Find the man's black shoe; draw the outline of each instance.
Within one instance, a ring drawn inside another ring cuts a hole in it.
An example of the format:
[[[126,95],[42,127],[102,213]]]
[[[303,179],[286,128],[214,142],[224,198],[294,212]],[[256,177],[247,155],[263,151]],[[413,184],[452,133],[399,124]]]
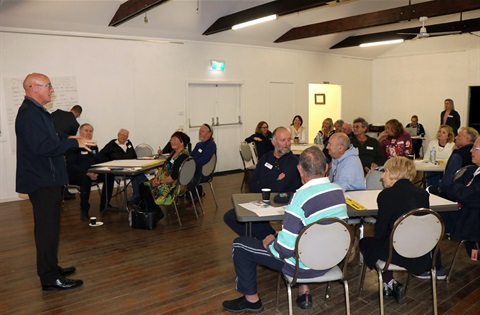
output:
[[[386,298],[392,298],[394,297],[392,289],[388,288],[389,287],[384,287],[383,292],[383,296]]]
[[[396,283],[393,284],[393,294],[397,303],[401,303],[405,298],[406,297],[405,288],[401,283],[396,282]]]
[[[222,304],[225,310],[236,313],[244,312],[259,313],[263,310],[263,306],[261,300],[256,301],[258,302],[252,303],[247,300],[246,300],[245,296],[243,296],[239,298],[234,300],[224,301]]]
[[[73,274],[76,270],[76,268],[72,266],[73,267],[69,267],[63,268],[59,266],[57,266],[59,274],[64,277]]]
[[[301,308],[302,309],[307,309],[311,308],[313,304],[312,302],[312,298],[311,294],[307,292],[307,293],[304,294],[297,297],[296,302],[297,306]]]
[[[67,290],[77,288],[83,285],[83,281],[79,280],[69,279],[62,276],[60,276],[55,282],[54,284],[44,285],[42,285],[42,287],[43,291],[60,290]]]

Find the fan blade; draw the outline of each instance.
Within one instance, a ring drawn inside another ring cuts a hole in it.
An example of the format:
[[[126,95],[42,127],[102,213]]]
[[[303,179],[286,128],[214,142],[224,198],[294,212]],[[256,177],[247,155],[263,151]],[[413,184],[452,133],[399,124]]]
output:
[[[409,35],[414,36],[418,35],[418,33],[398,33],[396,34],[403,35]]]
[[[439,36],[448,35],[455,34],[459,34],[462,32],[460,31],[452,31],[448,32],[441,32],[429,33],[430,36]]]

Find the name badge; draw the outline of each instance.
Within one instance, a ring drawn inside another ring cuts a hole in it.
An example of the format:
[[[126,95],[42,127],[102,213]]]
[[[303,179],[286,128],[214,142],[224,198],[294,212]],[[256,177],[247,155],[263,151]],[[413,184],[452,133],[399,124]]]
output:
[[[372,150],[375,148],[368,146],[366,146],[366,149],[368,150]]]
[[[453,115],[450,115],[447,117],[452,118],[453,118]]]
[[[199,153],[202,153],[203,151],[200,147],[198,150]]]
[[[133,147],[130,145],[128,145],[127,148],[129,148],[129,149]]]
[[[404,141],[398,141],[397,144],[404,144]]]
[[[88,155],[88,151],[81,151],[81,154],[84,155]]]
[[[267,162],[263,165],[266,165],[264,166],[271,170],[273,167],[270,163]]]

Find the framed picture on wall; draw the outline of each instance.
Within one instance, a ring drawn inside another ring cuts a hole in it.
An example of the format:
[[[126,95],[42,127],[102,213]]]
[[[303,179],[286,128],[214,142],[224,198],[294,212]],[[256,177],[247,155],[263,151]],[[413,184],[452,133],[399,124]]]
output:
[[[324,105],[326,102],[325,94],[317,94],[313,95],[315,96],[315,104]]]

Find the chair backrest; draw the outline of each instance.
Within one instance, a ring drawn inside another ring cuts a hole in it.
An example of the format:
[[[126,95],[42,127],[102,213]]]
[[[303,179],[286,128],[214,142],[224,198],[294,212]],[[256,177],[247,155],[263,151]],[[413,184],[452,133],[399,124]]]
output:
[[[352,241],[351,231],[348,226],[344,221],[337,218],[324,218],[306,226],[300,233],[297,239],[295,249],[297,264],[297,270],[299,260],[306,266],[311,269],[320,270],[327,270],[339,264],[346,256],[350,248]]]
[[[154,155],[154,153],[153,149],[150,145],[143,143],[141,144],[140,144],[135,147],[135,151],[137,156],[137,158],[145,157],[149,157]]]
[[[250,147],[247,142],[241,142],[240,145],[240,153],[244,166],[245,170],[246,169],[254,165],[255,165]]]
[[[196,163],[194,159],[192,157],[188,157],[182,164],[180,167],[179,172],[179,180],[178,180],[180,185],[186,185],[190,183],[193,178],[195,174],[196,167]]]
[[[256,146],[256,142],[254,141],[247,144],[249,145],[251,151],[252,157],[254,164],[258,164],[258,152]]]
[[[475,165],[468,165],[466,166],[465,166],[456,171],[455,176],[454,174],[454,179],[452,180],[456,181],[458,179],[464,174],[467,169]]]
[[[432,210],[427,208],[419,208],[410,211],[396,220],[390,238],[390,252],[388,264],[390,263],[393,248],[400,255],[404,257],[411,258],[421,257],[435,249],[434,256],[436,255],[437,245],[443,237],[444,231],[444,224],[439,214]]]
[[[366,175],[365,179],[366,183],[366,189],[369,190],[382,190],[383,188],[383,184],[381,178],[382,174],[384,173],[383,169],[377,168],[373,169],[371,169]]]
[[[217,156],[215,152],[209,162],[206,163],[202,168],[202,175],[208,177],[210,177],[213,173],[215,169],[217,160]]]

